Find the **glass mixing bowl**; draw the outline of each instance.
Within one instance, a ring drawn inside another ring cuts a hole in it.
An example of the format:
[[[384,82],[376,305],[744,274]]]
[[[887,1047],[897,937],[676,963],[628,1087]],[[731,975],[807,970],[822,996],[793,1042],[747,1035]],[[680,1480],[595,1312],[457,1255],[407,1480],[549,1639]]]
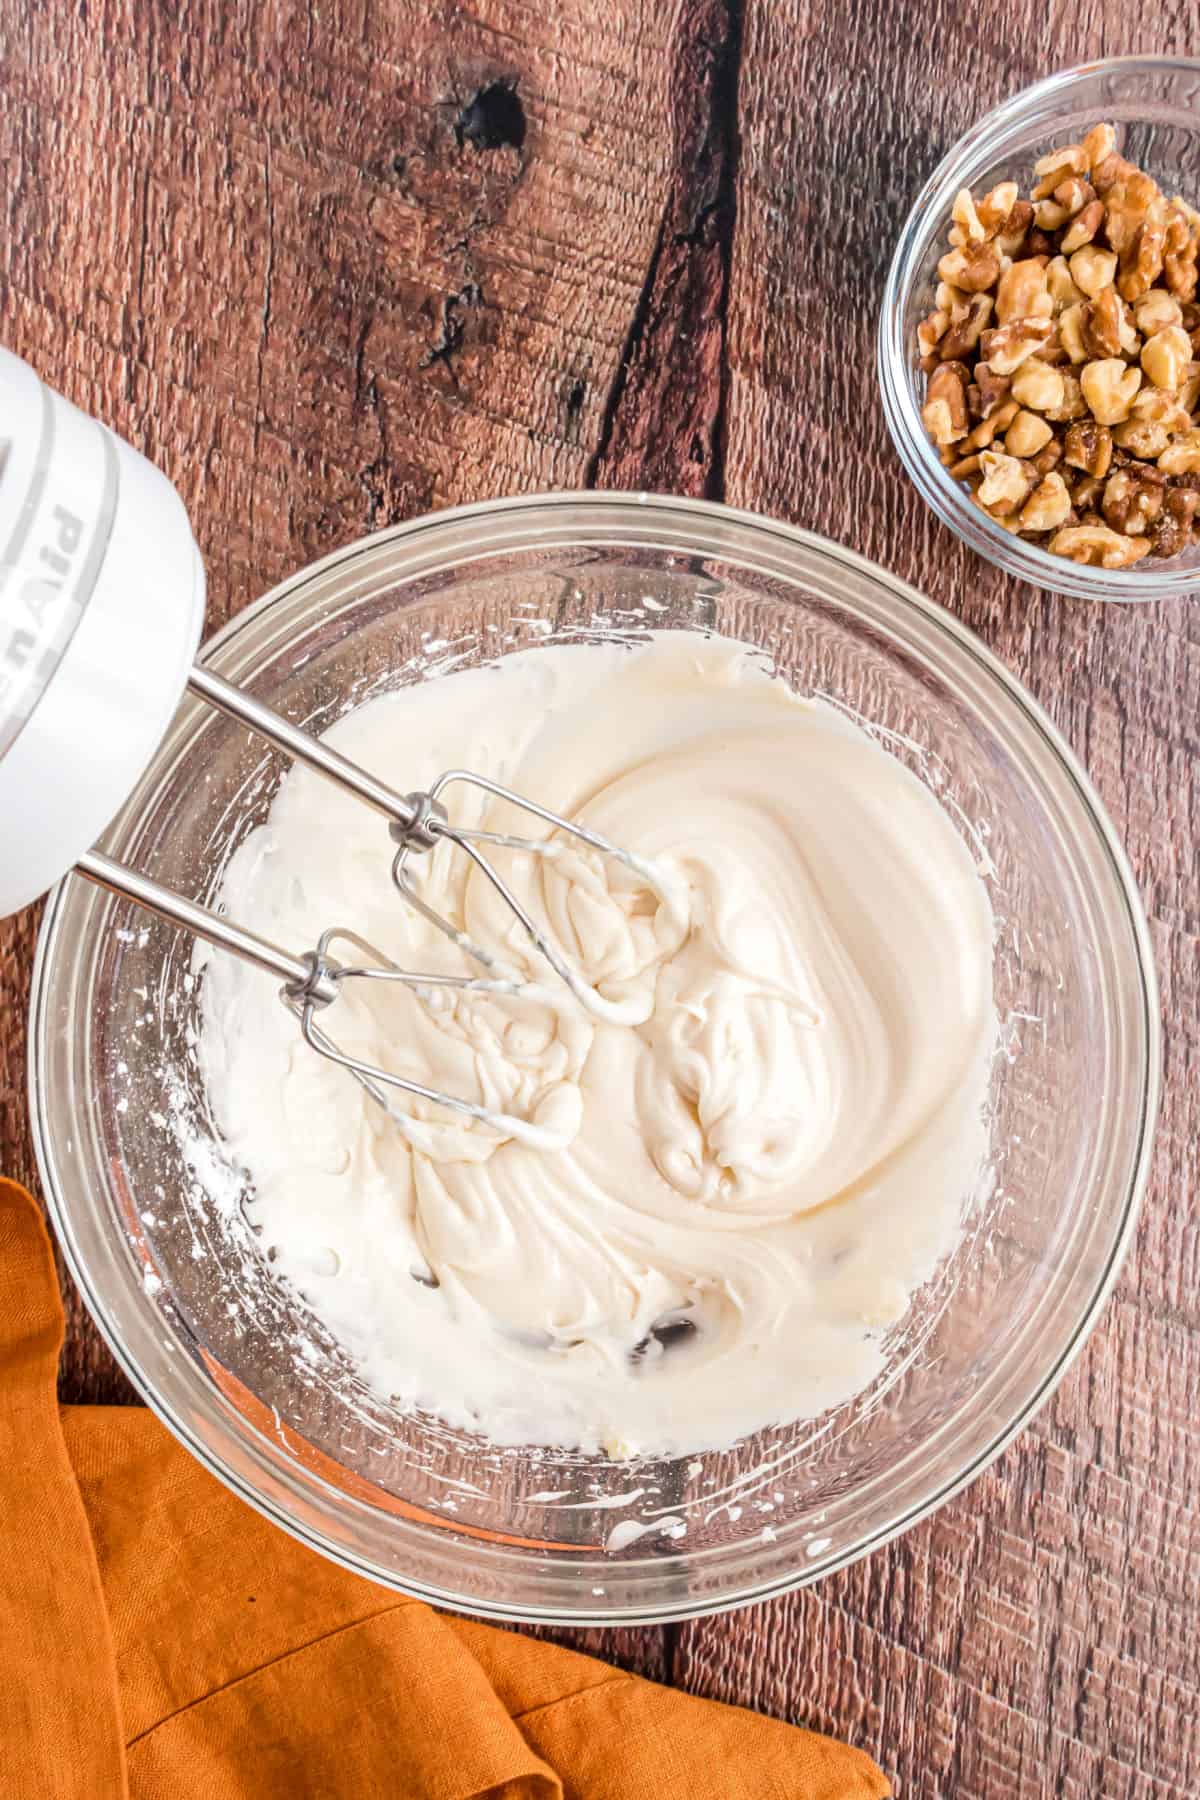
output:
[[[1159,1066],[1155,988],[1146,925],[1124,856],[1087,780],[1047,720],[989,653],[948,615],[876,567],[816,537],[707,504],[612,495],[518,500],[445,512],[365,539],[294,577],[236,619],[207,648],[208,665],[317,731],[366,698],[535,644],[662,629],[710,628],[760,645],[795,687],[850,710],[940,798],[985,869],[998,924],[994,981],[1002,1029],[991,1082],[992,1163],[967,1206],[962,1242],[885,1341],[886,1367],[871,1389],[824,1418],[777,1426],[720,1454],[628,1464],[545,1450],[502,1450],[371,1394],[298,1300],[276,1286],[238,1202],[244,1187],[210,1119],[190,1053],[198,1003],[189,940],[74,877],[48,903],[34,982],[30,1085],[37,1149],[53,1220],[79,1288],[129,1376],[176,1435],[239,1495],[307,1543],[364,1575],[423,1598],[491,1617],[584,1624],[676,1619],[763,1597],[841,1566],[910,1525],[979,1473],[1052,1390],[1093,1325],[1128,1241],[1147,1170]],[[284,768],[278,756],[224,718],[188,701],[104,848],[196,898],[211,899],[229,857],[264,814]]]
[[[1120,152],[1152,175],[1166,191],[1200,205],[1200,60],[1191,58],[1127,57],[1098,60],[1054,75],[1012,97],[974,126],[930,175],[904,225],[888,275],[879,322],[877,363],[885,416],[904,467],[924,500],[968,546],[1013,576],[1053,592],[1092,599],[1121,601],[1163,599],[1200,589],[1200,543],[1164,563],[1148,558],[1126,571],[1080,566],[1006,531],[973,502],[965,485],[950,479],[919,417],[926,383],[918,367],[916,326],[933,309],[937,262],[946,251],[952,201],[963,186],[979,195],[1004,178],[1016,180],[1025,196],[1033,185],[1033,164],[1043,153],[1077,140],[1092,125],[1103,120],[1116,125]]]

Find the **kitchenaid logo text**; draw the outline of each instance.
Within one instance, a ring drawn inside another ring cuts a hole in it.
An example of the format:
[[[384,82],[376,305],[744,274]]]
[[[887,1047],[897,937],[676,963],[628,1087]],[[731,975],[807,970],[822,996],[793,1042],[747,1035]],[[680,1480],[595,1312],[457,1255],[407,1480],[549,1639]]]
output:
[[[83,539],[84,521],[62,505],[54,505],[50,517],[48,538],[37,552],[35,569],[24,562],[14,571],[18,584],[14,599],[12,629],[0,657],[0,701],[9,681],[15,680],[16,672],[24,670],[46,633],[47,619],[69,589]]]

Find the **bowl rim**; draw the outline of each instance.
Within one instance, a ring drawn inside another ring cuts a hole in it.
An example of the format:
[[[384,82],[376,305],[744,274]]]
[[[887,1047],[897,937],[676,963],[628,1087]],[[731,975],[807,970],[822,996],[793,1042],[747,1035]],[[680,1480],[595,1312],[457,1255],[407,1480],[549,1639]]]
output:
[[[353,1573],[430,1604],[503,1623],[549,1623],[580,1627],[669,1623],[733,1611],[800,1588],[861,1559],[924,1520],[984,1472],[1048,1400],[1072,1365],[1098,1320],[1129,1248],[1149,1176],[1161,1081],[1161,1028],[1153,954],[1144,909],[1125,851],[1085,770],[1043,709],[995,655],[958,619],[882,566],[815,533],[717,502],[641,492],[548,492],[446,508],[356,539],[290,575],[240,612],[203,644],[199,658],[204,662],[301,587],[372,550],[469,524],[525,514],[545,520],[570,509],[592,510],[599,521],[656,509],[683,521],[729,522],[824,558],[880,585],[944,636],[999,687],[1046,744],[1109,860],[1135,948],[1144,1053],[1124,1198],[1107,1257],[1056,1359],[1023,1402],[971,1460],[937,1489],[862,1539],[722,1596],[603,1608],[538,1603],[510,1604],[406,1578],[341,1548],[258,1491],[153,1385],[124,1345],[76,1243],[57,1177],[53,1129],[45,1111],[49,972],[59,938],[70,874],[50,894],[39,933],[31,989],[27,1074],[33,1142],[49,1215],[70,1273],[115,1359],[153,1412],[196,1459],[240,1498],[299,1541]]]
[[[1008,97],[977,120],[945,154],[922,185],[906,217],[889,265],[880,307],[876,337],[876,371],[888,431],[907,475],[933,514],[972,550],[1006,573],[1047,592],[1098,601],[1141,602],[1184,596],[1200,590],[1200,562],[1193,567],[1105,570],[1078,565],[1009,533],[970,501],[939,460],[927,436],[905,379],[914,350],[904,335],[904,311],[916,265],[929,240],[948,223],[953,192],[961,185],[960,170],[979,152],[994,146],[1028,113],[1084,82],[1117,73],[1192,73],[1200,83],[1200,57],[1122,55],[1098,59],[1059,70]]]

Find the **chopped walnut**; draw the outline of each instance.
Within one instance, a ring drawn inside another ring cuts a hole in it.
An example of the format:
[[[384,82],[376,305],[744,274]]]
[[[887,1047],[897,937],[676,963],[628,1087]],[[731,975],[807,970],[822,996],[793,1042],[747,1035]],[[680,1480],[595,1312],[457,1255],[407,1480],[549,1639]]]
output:
[[[1038,349],[1049,341],[1054,331],[1053,322],[1047,318],[1022,318],[984,333],[980,345],[984,358],[997,374],[1011,374]]]
[[[1133,242],[1120,258],[1120,272],[1117,283],[1120,293],[1125,300],[1132,302],[1150,290],[1163,270],[1166,229],[1164,209],[1160,209],[1144,220]]]
[[[1083,475],[1068,484],[1071,490],[1073,505],[1081,516],[1097,507],[1103,490],[1103,479],[1097,476]]]
[[[1083,345],[1089,356],[1095,359],[1118,357],[1122,349],[1122,327],[1123,319],[1120,300],[1115,289],[1111,286],[1103,289],[1095,300],[1084,304],[1081,315],[1081,333]]]
[[[993,239],[999,255],[1011,258],[1024,243],[1033,222],[1033,208],[1030,202],[1017,200]]]
[[[985,361],[976,366],[975,378],[980,396],[980,418],[986,420],[996,408],[1009,398],[1011,391],[1011,377],[999,374]]]
[[[951,216],[964,235],[964,241],[983,242],[987,236],[986,228],[980,218],[970,191],[964,187],[956,196]]]
[[[1014,372],[1011,382],[1012,395],[1025,408],[1038,412],[1046,412],[1060,406],[1065,396],[1065,378],[1060,370],[1035,357],[1026,360]]]
[[[1107,569],[1129,567],[1146,555],[1171,556],[1200,539],[1200,211],[1178,196],[1167,197],[1154,179],[1117,153],[1114,127],[1097,123],[1076,143],[1055,147],[1037,160],[1030,197],[1023,199],[1015,181],[1000,181],[979,198],[964,188],[955,198],[932,308],[917,328],[917,353],[926,384],[923,418],[941,461],[997,523],[1060,554]]]
[[[1106,215],[1105,222],[1106,235],[1111,248],[1120,258],[1133,247],[1145,221],[1153,215],[1157,203],[1161,207],[1161,196],[1156,183],[1141,171],[1132,170],[1126,177],[1113,182],[1105,196]]]
[[[1090,298],[1094,298],[1113,281],[1119,261],[1113,252],[1099,248],[1094,244],[1086,244],[1069,258],[1069,268],[1072,279],[1077,287]]]
[[[1081,146],[1087,158],[1087,168],[1093,171],[1113,153],[1115,145],[1115,131],[1113,126],[1105,121],[1092,127],[1084,137]]]
[[[1179,554],[1190,543],[1200,509],[1200,490],[1188,490],[1171,487],[1165,493],[1163,509],[1150,528],[1152,552],[1156,557],[1169,557]]]
[[[1067,423],[1086,417],[1088,410],[1087,403],[1083,396],[1080,380],[1073,370],[1063,370],[1064,396],[1060,405],[1046,409],[1045,416],[1055,423]]]
[[[1119,182],[1138,172],[1134,166],[1113,150],[1104,157],[1092,164],[1090,178],[1099,195],[1106,198],[1112,187]]]
[[[1197,262],[1200,251],[1200,224],[1190,221],[1177,200],[1166,223],[1163,266],[1165,286],[1182,302],[1192,301],[1197,289]]]
[[[938,273],[942,280],[957,287],[967,293],[977,293],[991,288],[1000,276],[1000,259],[993,243],[986,242],[970,244],[951,250],[938,264]]]
[[[923,421],[934,442],[940,445],[949,444],[967,435],[969,423],[966,399],[966,383],[961,365],[943,363],[931,377],[922,414]]]
[[[1067,430],[1064,440],[1064,454],[1068,464],[1096,477],[1102,477],[1107,474],[1112,459],[1113,441],[1110,431],[1092,420],[1073,423]]]
[[[1082,524],[1060,528],[1048,545],[1050,552],[1078,562],[1110,569],[1117,569],[1130,566],[1149,553],[1151,546],[1149,540],[1127,537],[1103,525]]]
[[[1166,479],[1157,469],[1127,466],[1116,470],[1108,477],[1102,500],[1102,510],[1106,521],[1113,530],[1128,535],[1141,536],[1162,510]]]
[[[1088,203],[1075,217],[1063,235],[1060,246],[1061,252],[1065,257],[1093,241],[1103,222],[1104,216],[1104,203],[1097,199]]]
[[[1046,267],[1036,258],[1013,262],[1000,276],[996,292],[996,315],[1000,324],[1036,317],[1047,317],[1053,312],[1053,301],[1047,287]]]
[[[1134,457],[1152,463],[1165,448],[1170,440],[1170,433],[1160,422],[1132,417],[1115,426],[1112,434],[1115,445],[1122,451],[1130,453]]]
[[[1066,307],[1083,302],[1084,296],[1074,283],[1065,257],[1060,254],[1049,262],[1045,270],[1047,288],[1051,298],[1054,312],[1059,313]]]
[[[1141,384],[1141,369],[1130,368],[1117,357],[1090,362],[1081,371],[1080,379],[1084,397],[1095,419],[1101,424],[1115,425],[1128,417],[1135,396]]]
[[[976,497],[983,507],[1000,519],[1011,514],[1021,507],[1036,483],[1036,472],[1026,463],[1014,456],[985,450],[981,458],[984,479],[976,491]]]
[[[1189,335],[1179,326],[1169,326],[1159,331],[1147,340],[1141,352],[1141,365],[1146,374],[1156,387],[1174,392],[1178,388],[1191,361],[1191,345]]]
[[[1166,474],[1176,476],[1185,474],[1200,473],[1200,429],[1192,429],[1185,435],[1166,447],[1157,458],[1157,467]]]
[[[1020,409],[1016,400],[1010,399],[1000,404],[972,430],[967,440],[968,446],[972,449],[983,449],[991,445],[996,437],[1004,433],[1015,418]]]
[[[922,356],[932,356],[950,324],[950,313],[941,309],[936,309],[920,322],[917,328],[917,340]]]
[[[942,358],[946,360],[958,360],[966,358],[977,346],[983,331],[990,323],[994,304],[990,295],[980,293],[955,308],[951,314],[949,328],[939,346]]]
[[[1170,327],[1183,325],[1183,312],[1179,302],[1174,296],[1159,288],[1153,288],[1139,299],[1135,306],[1135,320],[1137,329],[1146,339]]]
[[[1020,528],[1033,532],[1052,531],[1063,525],[1071,510],[1071,496],[1061,475],[1053,471],[1046,474],[1032,492],[1022,508],[1019,517]]]
[[[1066,307],[1058,318],[1058,332],[1059,342],[1072,364],[1079,366],[1088,361],[1089,353],[1085,339],[1084,325],[1086,301],[1081,301]]]
[[[1008,219],[1019,197],[1018,183],[1009,181],[995,185],[975,206],[976,215],[987,236],[995,236]]]
[[[1034,458],[1053,437],[1053,427],[1035,412],[1020,410],[1007,430],[1004,441],[1005,450],[1009,455],[1021,458]]]
[[[1086,175],[1092,166],[1089,152],[1082,145],[1070,144],[1043,156],[1034,164],[1034,173],[1038,178],[1038,184],[1032,191],[1032,198],[1035,202],[1052,194],[1060,183],[1075,175]]]

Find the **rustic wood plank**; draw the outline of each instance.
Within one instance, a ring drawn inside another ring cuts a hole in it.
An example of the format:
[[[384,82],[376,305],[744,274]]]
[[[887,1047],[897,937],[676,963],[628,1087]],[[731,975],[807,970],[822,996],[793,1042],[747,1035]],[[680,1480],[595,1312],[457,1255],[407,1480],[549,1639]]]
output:
[[[691,1623],[680,1630],[673,1673],[679,1683],[852,1735],[894,1774],[902,1792],[974,1800],[1042,1793],[1129,1799],[1193,1791],[1200,1740],[1200,1679],[1194,1622],[1200,1591],[1200,1438],[1195,1423],[1200,1384],[1200,1237],[1196,1225],[1200,987],[1198,904],[1200,625],[1188,603],[1125,609],[1057,600],[1000,578],[933,522],[909,486],[890,447],[876,394],[872,335],[887,261],[907,203],[933,164],[980,112],[1047,68],[1131,47],[1112,15],[1090,6],[1065,18],[1010,10],[1000,35],[937,0],[910,0],[891,27],[876,5],[819,14],[797,0],[747,0],[739,90],[737,232],[729,297],[726,498],[813,527],[887,564],[967,620],[1033,690],[1087,763],[1131,855],[1151,917],[1167,1030],[1166,1098],[1150,1192],[1133,1254],[1090,1347],[1047,1410],[985,1477],[923,1527],[844,1574],[734,1620]],[[1136,47],[1183,54],[1192,35],[1182,6],[1143,16]]]
[[[1032,687],[1088,762],[1133,858],[1152,918],[1168,1031],[1167,1098],[1151,1194],[1121,1287],[1083,1361],[1036,1424],[970,1492],[902,1542],[815,1589],[742,1614],[664,1632],[552,1634],[658,1676],[853,1737],[875,1752],[908,1794],[1157,1796],[1189,1790],[1200,1747],[1196,1654],[1200,1239],[1186,1204],[1197,1184],[1198,940],[1200,629],[1190,608],[1108,609],[1052,600],[996,578],[930,520],[889,450],[875,394],[871,338],[882,275],[904,207],[929,167],[978,112],[1047,68],[1134,44],[1093,0],[1068,15],[1020,9],[999,36],[942,0],[910,0],[900,19],[876,0],[822,13],[791,0],[682,0],[672,12],[640,0],[556,5],[348,0],[308,8],[105,0],[86,14],[61,1],[0,0],[0,337],[147,450],[179,484],[203,538],[215,624],[291,568],[373,526],[460,498],[588,483],[712,494],[820,529],[889,564],[961,614]],[[31,1178],[20,1023],[35,921],[0,926],[0,1165]],[[65,1397],[128,1398],[119,1374],[72,1296]],[[1187,53],[1194,20],[1182,0],[1140,17],[1135,47]],[[522,133],[479,99],[498,84],[516,88]]]

